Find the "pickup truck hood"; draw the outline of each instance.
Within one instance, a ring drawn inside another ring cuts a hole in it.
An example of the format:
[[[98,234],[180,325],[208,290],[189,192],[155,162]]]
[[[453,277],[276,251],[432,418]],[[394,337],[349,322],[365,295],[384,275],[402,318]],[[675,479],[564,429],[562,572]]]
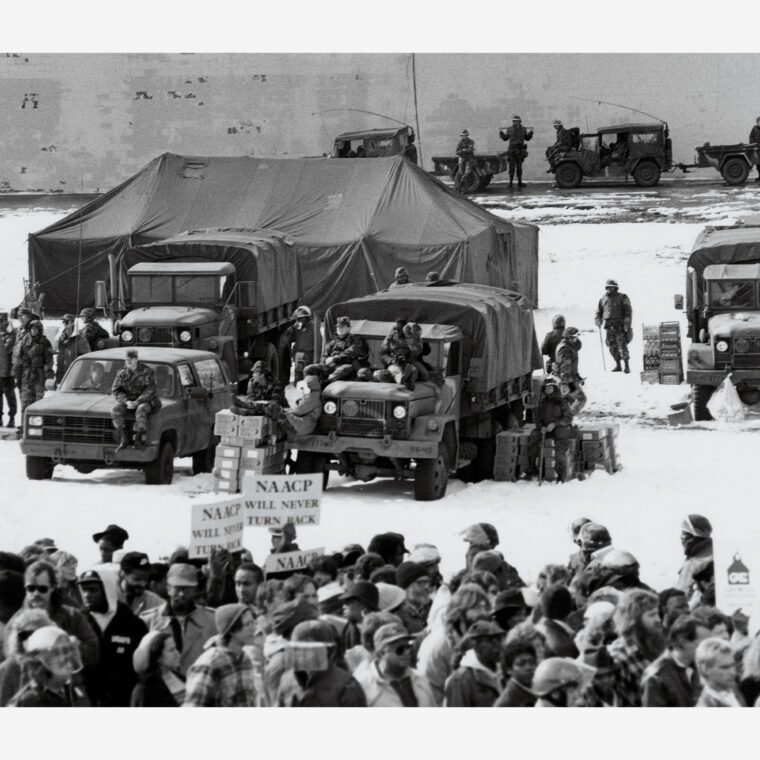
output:
[[[711,336],[718,337],[756,337],[760,336],[760,312],[739,312],[735,313],[721,314],[712,317],[709,321],[709,331]]]
[[[430,382],[416,382],[415,390],[411,391],[402,386],[392,383],[337,381],[330,384],[322,391],[322,400],[330,398],[346,398],[389,401],[408,402],[429,398],[437,398],[436,387]]]
[[[143,326],[158,327],[191,326],[219,321],[220,315],[215,310],[202,308],[178,306],[139,307],[126,314],[120,321],[121,329],[135,329]]]
[[[75,415],[109,416],[115,402],[114,397],[109,393],[75,392],[55,392],[32,404],[27,409],[27,414],[36,414],[70,416]]]

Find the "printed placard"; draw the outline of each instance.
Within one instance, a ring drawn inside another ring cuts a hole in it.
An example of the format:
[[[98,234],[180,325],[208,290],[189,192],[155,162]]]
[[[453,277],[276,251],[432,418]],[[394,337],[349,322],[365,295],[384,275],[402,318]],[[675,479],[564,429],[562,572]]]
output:
[[[310,562],[314,559],[324,555],[324,547],[312,550],[271,554],[268,555],[263,568],[266,575],[279,572],[297,572],[308,568]]]
[[[740,537],[730,537],[713,535],[715,577],[716,607],[729,616],[739,609],[749,617],[749,632],[751,636],[760,629],[760,539],[751,535]]]
[[[289,522],[299,526],[319,526],[320,519],[323,473],[290,475],[266,475],[250,471],[246,471],[242,479],[241,490],[245,508],[245,527],[280,527]]]
[[[193,504],[191,519],[191,539],[189,549],[189,558],[194,559],[200,559],[208,557],[214,548],[223,548],[231,552],[240,550],[242,546],[243,531],[245,526],[244,513],[244,506],[239,496],[209,504]]]

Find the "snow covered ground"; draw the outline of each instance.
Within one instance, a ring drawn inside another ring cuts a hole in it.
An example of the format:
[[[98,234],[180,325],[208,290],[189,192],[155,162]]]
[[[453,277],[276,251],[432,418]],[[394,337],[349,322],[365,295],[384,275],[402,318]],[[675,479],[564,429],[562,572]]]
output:
[[[682,220],[668,223],[632,220],[631,205],[652,206],[649,193],[608,193],[607,211],[625,205],[626,214],[605,216],[578,195],[564,205],[549,193],[532,207],[541,221],[540,304],[535,321],[540,340],[558,311],[582,331],[581,373],[586,376],[589,401],[584,417],[612,419],[620,424],[619,448],[623,471],[612,476],[598,471],[586,480],[561,485],[487,482],[469,486],[452,479],[445,499],[424,505],[413,501],[410,484],[382,480],[363,485],[334,478],[323,502],[321,526],[299,530],[300,547],[339,550],[348,542],[367,543],[374,533],[391,530],[404,533],[409,547],[419,542],[434,542],[444,555],[444,575],[462,566],[465,546],[457,533],[473,522],[486,520],[498,527],[505,556],[531,580],[546,562],[563,562],[572,549],[566,527],[575,516],[586,515],[607,524],[617,545],[640,559],[643,579],[659,588],[673,583],[680,562],[679,523],[683,515],[694,510],[708,515],[719,531],[736,534],[760,529],[760,515],[747,507],[757,484],[753,462],[758,421],[739,427],[710,422],[677,429],[666,427],[670,405],[685,398],[688,387],[641,385],[641,323],[679,319],[671,296],[683,291],[685,258],[703,224]],[[90,535],[112,521],[127,527],[132,537],[127,547],[143,549],[156,559],[189,540],[190,503],[197,499],[213,501],[211,475],[191,476],[189,460],[181,460],[172,486],[144,486],[141,472],[101,470],[85,477],[69,467],[57,467],[52,482],[26,481],[23,458],[16,442],[0,441],[0,485],[5,496],[0,514],[0,548],[15,549],[46,535],[87,563],[97,557]],[[605,373],[593,313],[607,277],[615,277],[633,302],[635,338],[631,346],[633,372],[629,375]],[[0,211],[0,233],[5,265],[0,282],[0,305],[18,304],[21,278],[26,273],[26,233],[38,230],[66,212],[48,209]],[[754,186],[740,194],[725,188],[694,188],[705,196],[699,218],[730,219],[754,209],[760,197]],[[486,205],[507,218],[530,218],[509,198],[491,195]],[[245,543],[262,562],[269,543],[267,532],[248,529]],[[651,219],[645,207],[638,214]]]

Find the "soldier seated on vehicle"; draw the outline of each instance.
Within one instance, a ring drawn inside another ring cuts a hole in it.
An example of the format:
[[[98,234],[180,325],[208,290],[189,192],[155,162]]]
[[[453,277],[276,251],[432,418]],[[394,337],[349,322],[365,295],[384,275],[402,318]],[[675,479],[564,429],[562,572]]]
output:
[[[89,368],[89,375],[88,379],[84,381],[80,387],[83,390],[92,390],[97,391],[101,390],[106,391],[105,374],[105,370],[103,365],[99,362],[93,362]]]
[[[411,355],[408,347],[400,346],[394,352],[386,369],[377,370],[374,374],[374,380],[377,382],[388,382],[402,385],[409,390],[414,390],[418,374],[417,370],[410,361]]]
[[[424,353],[425,345],[422,340],[421,336],[422,328],[418,323],[407,323],[403,328],[405,338],[411,354],[411,363],[417,370],[419,381],[428,381],[429,373],[433,369],[421,360],[421,357]],[[430,347],[427,343],[428,353],[430,353]]]
[[[369,348],[364,338],[351,334],[351,324],[348,316],[340,316],[336,322],[336,336],[326,345],[324,363],[309,365],[304,371],[305,375],[316,375],[323,381],[323,386],[337,380],[349,380],[354,378],[359,370],[369,366]]]
[[[134,411],[133,435],[135,446],[142,447],[145,443],[148,416],[162,407],[157,395],[154,372],[149,366],[139,363],[137,350],[131,349],[126,352],[125,366],[116,375],[111,390],[117,401],[110,413],[118,442],[117,452],[130,444],[128,435],[125,429],[125,418],[127,411]]]
[[[239,400],[240,405],[258,413],[263,414],[265,403],[275,400],[282,407],[288,406],[282,387],[274,378],[274,374],[266,362],[259,360],[253,364],[245,398]]]
[[[299,395],[295,409],[283,409],[281,405],[275,401],[268,402],[263,412],[273,419],[282,433],[289,437],[296,435],[307,435],[315,431],[322,409],[320,379],[315,375],[307,375],[296,385]]]
[[[456,154],[458,158],[458,165],[457,174],[459,179],[472,170],[472,164],[475,148],[475,144],[473,140],[469,138],[469,133],[467,129],[463,129],[460,135],[460,139],[456,147]]]

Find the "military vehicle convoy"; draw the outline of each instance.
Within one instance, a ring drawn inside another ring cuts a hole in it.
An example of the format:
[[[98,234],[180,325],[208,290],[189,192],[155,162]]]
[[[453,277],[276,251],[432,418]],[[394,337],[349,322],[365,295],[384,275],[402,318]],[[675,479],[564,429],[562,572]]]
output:
[[[295,438],[291,445],[297,453],[295,465],[298,472],[338,472],[366,481],[382,476],[413,479],[416,500],[437,500],[445,495],[449,474],[456,473],[465,480],[477,481],[493,475],[495,434],[522,419],[524,403],[531,393],[531,374],[542,367],[530,303],[520,294],[493,287],[449,281],[439,281],[396,288],[333,305],[325,316],[326,343],[339,316],[350,317],[352,334],[363,336],[369,347],[371,368],[381,368],[379,357],[382,342],[398,317],[421,324],[424,349],[422,358],[430,369],[429,381],[417,382],[413,391],[395,383],[339,381],[328,384],[322,392],[322,411],[315,434]]]
[[[750,405],[760,402],[760,217],[730,226],[706,227],[697,239],[687,263],[685,310],[688,322],[688,335],[692,344],[688,347],[686,380],[692,387],[693,414],[696,420],[711,420],[707,404],[714,391],[729,374],[743,403]],[[677,309],[683,306],[683,296],[676,296]]]

